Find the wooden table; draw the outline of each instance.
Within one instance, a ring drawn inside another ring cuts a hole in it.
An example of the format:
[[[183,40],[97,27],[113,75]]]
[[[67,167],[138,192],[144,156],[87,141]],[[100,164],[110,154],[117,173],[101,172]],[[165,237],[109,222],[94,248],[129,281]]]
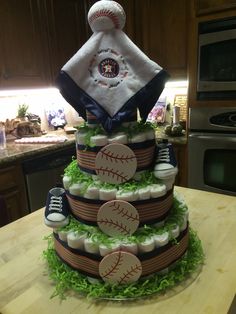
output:
[[[179,293],[167,298],[161,299],[157,297],[140,301],[123,303],[107,301],[93,302],[81,297],[72,296],[61,302],[58,298],[50,299],[54,287],[47,275],[45,261],[41,258],[42,252],[46,247],[47,243],[42,238],[51,232],[43,223],[43,209],[39,210],[23,218],[0,229],[0,314],[11,314],[30,313],[37,314],[84,313],[99,314],[146,313],[150,314],[163,313],[173,314],[178,313],[185,314],[222,314],[227,313],[234,297],[236,292],[236,198],[229,196],[176,187],[177,191],[183,195],[189,207],[191,225],[197,232],[202,241],[206,257],[206,261],[200,274],[192,283]]]

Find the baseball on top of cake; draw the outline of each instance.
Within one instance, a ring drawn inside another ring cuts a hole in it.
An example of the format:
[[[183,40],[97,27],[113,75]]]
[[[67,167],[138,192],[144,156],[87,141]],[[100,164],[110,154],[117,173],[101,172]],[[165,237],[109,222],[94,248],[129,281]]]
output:
[[[68,288],[91,297],[100,298],[131,298],[143,296],[162,291],[175,285],[197,269],[204,259],[200,241],[189,226],[187,205],[174,191],[175,177],[178,171],[172,145],[166,141],[156,142],[154,126],[145,120],[158,99],[169,76],[163,68],[148,58],[128,37],[122,30],[125,24],[126,17],[123,8],[116,1],[102,0],[96,2],[88,11],[88,22],[93,32],[92,36],[62,68],[57,80],[57,85],[62,95],[75,109],[85,121],[84,125],[78,128],[76,135],[76,155],[66,168],[63,178],[63,187],[54,187],[49,191],[46,203],[44,220],[46,225],[53,229],[48,249],[44,252],[52,276],[56,282],[58,295]]]

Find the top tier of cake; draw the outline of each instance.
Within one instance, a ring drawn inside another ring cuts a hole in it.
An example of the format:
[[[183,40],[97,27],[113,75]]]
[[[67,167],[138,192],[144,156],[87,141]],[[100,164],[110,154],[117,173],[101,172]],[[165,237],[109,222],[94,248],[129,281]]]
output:
[[[89,115],[87,127],[80,128],[80,129],[77,133],[77,157],[78,165],[82,171],[92,174],[97,174],[102,181],[115,184],[124,183],[133,177],[135,173],[143,170],[147,170],[153,168],[156,148],[154,128],[149,124],[139,123],[135,120],[124,123],[117,131],[110,134],[106,133],[102,127],[97,124],[89,122],[97,121],[95,119],[91,119],[91,115]]]

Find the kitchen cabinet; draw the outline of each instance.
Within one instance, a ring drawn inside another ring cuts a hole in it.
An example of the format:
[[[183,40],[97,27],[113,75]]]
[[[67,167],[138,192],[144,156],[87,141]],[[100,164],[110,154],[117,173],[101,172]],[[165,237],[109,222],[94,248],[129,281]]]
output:
[[[24,179],[22,171],[20,164],[13,164],[15,165],[10,165],[0,168],[0,196],[2,200],[1,205],[1,210],[6,212],[4,219],[4,223],[9,223],[22,217],[28,214],[27,205],[26,194],[25,190]],[[2,224],[1,217],[2,217],[0,213],[0,225]]]
[[[187,187],[187,167],[188,169],[187,160],[187,145],[179,144],[174,143],[173,145],[174,151],[178,166],[178,173],[175,180],[175,185],[185,187]]]
[[[76,52],[85,42],[88,37],[88,29],[86,24],[87,18],[85,15],[85,6],[84,1],[78,0],[41,0],[41,4],[44,15],[44,22],[46,25],[47,39],[47,43],[49,51],[49,56],[48,65],[51,69],[52,85],[53,83],[61,68]]]
[[[159,64],[171,74],[171,79],[187,79],[187,49],[188,27],[189,5],[189,0],[178,0],[174,1],[170,0],[163,1],[159,0],[145,0],[147,1],[139,0],[135,1],[136,27],[137,27],[136,31],[137,43],[149,57]]]
[[[46,29],[42,22],[41,12],[37,1],[29,0],[1,0],[0,15],[1,42],[0,49],[0,89],[11,88],[17,88],[47,85],[49,81],[49,70],[47,62],[48,58],[48,52],[47,45],[45,45],[46,39]]]
[[[123,31],[128,35],[130,39],[134,42],[136,41],[137,33],[137,21],[136,17],[137,11],[135,6],[136,4],[136,0],[115,0],[120,3],[124,10],[126,14],[126,22]]]
[[[54,80],[60,69],[65,63],[80,47],[85,41],[87,37],[84,9],[84,2],[79,0],[43,0],[39,1],[31,0],[1,0],[0,21],[0,26],[2,33],[1,37],[0,56],[0,88],[18,88],[47,86],[54,85]]]
[[[229,10],[233,8],[236,8],[236,0],[195,0],[195,5],[196,15],[213,14],[216,12],[227,10]]]
[[[1,36],[0,57],[0,89],[12,88],[45,87],[54,85],[55,79],[60,69],[85,42],[91,34],[87,21],[87,15],[89,8],[97,1],[93,0],[20,0],[1,0],[0,21]],[[127,18],[124,30],[127,34],[146,54],[169,72],[173,79],[180,78],[185,80],[187,73],[187,56],[188,4],[188,0],[167,1],[155,0],[117,0],[124,8]]]

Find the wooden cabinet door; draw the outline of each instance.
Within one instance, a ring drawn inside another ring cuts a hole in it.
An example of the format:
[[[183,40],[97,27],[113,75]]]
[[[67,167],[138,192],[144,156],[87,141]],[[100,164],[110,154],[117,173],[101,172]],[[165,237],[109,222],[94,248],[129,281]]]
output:
[[[45,44],[45,29],[41,19],[41,13],[38,6],[38,1],[32,0],[1,0],[0,15],[0,32],[1,36],[0,53],[0,88],[19,88],[29,86],[40,86],[49,81],[49,74],[47,64],[44,60],[47,60],[47,48]]]
[[[77,51],[85,42],[89,36],[87,26],[87,14],[85,11],[85,1],[77,0],[45,0],[43,3],[45,15],[45,23],[47,27],[48,44],[50,56],[50,65],[52,73],[52,83],[53,83],[61,68]]]
[[[20,163],[15,165],[11,165],[0,169],[0,226],[3,222],[2,219],[4,219],[4,223],[8,223],[20,218],[27,214],[28,214],[28,207],[26,197],[26,193],[23,174],[22,169]],[[3,217],[2,215],[6,215]]]
[[[236,0],[195,0],[195,5],[196,15],[210,14],[213,13],[217,12],[231,9],[236,8]]]
[[[9,191],[3,195],[5,200],[9,222],[15,221],[16,220],[24,216],[26,214],[20,205],[21,203],[21,195],[20,190],[16,189],[15,189],[11,191]]]
[[[135,0],[136,10],[136,18],[138,19],[136,23],[137,29],[137,40],[140,44],[141,47],[148,56],[169,72],[172,78],[187,79],[187,43],[188,21],[188,12],[189,8],[188,4],[188,0],[175,0],[177,1],[167,0],[163,1],[161,0]]]
[[[126,16],[126,22],[123,30],[135,44],[138,44],[134,41],[136,41],[136,22],[135,18],[136,14],[135,5],[135,0],[117,0],[123,8],[125,12]]]
[[[187,171],[188,167],[187,162],[187,145],[177,144],[173,144],[175,155],[177,161],[178,167],[178,173],[175,180],[175,185],[186,187],[187,187]]]

